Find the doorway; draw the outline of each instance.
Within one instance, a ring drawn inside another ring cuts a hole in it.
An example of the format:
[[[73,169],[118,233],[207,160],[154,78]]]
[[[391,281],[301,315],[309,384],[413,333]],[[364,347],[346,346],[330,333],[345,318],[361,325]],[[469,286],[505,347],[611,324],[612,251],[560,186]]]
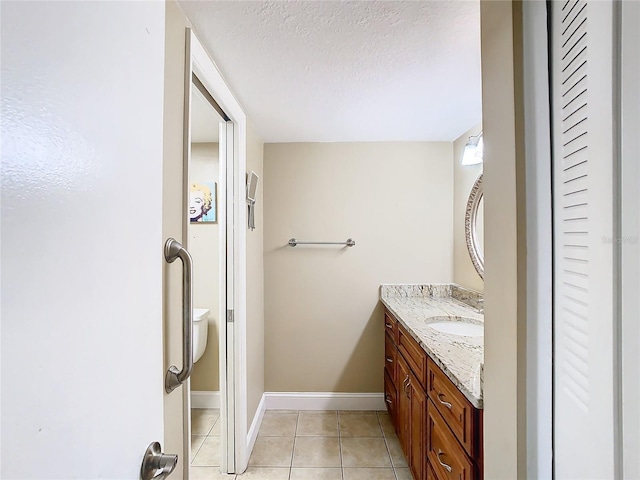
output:
[[[190,435],[189,442],[191,449],[189,458],[190,472],[198,471],[198,477],[216,473],[222,469],[226,473],[225,451],[228,444],[229,418],[227,409],[221,409],[220,382],[226,379],[227,359],[224,346],[226,342],[226,318],[228,291],[233,285],[227,281],[226,255],[229,248],[226,208],[228,203],[226,167],[233,158],[232,144],[227,141],[233,130],[233,124],[196,74],[192,72],[190,87],[188,117],[188,133],[185,137],[185,189],[189,196],[188,213],[185,217],[186,246],[193,258],[193,335],[194,367],[189,384],[186,414]]]
[[[219,423],[221,456],[219,470],[226,473],[242,472],[248,464],[249,439],[247,426],[246,307],[246,262],[247,214],[245,198],[246,185],[247,131],[246,115],[209,55],[187,23],[177,3],[167,2],[167,37],[165,57],[165,120],[163,178],[163,237],[173,237],[189,247],[189,156],[191,152],[191,99],[195,76],[208,94],[200,93],[211,96],[222,111],[217,114],[227,119],[225,133],[218,133],[218,144],[225,142],[226,162],[220,157],[221,144],[218,148],[219,173],[217,221],[218,231],[225,232],[225,255],[219,255],[220,285],[225,284],[226,289],[224,301],[220,299],[216,318],[217,348],[219,356]],[[186,381],[182,388],[164,396],[164,438],[166,451],[180,452],[179,465],[173,475],[177,478],[189,478],[191,458],[191,386]],[[180,314],[182,309],[179,262],[165,265],[164,282],[164,337],[165,369],[173,364],[180,366],[183,341]],[[201,229],[213,228],[211,224],[193,226]],[[207,352],[211,339],[207,333]],[[205,359],[206,352],[195,364]],[[194,271],[199,270],[194,261]]]
[[[183,89],[184,95],[184,111],[182,143],[183,155],[180,186],[182,195],[181,221],[182,238],[190,245],[190,179],[207,181],[208,176],[219,179],[219,184],[209,189],[217,189],[218,206],[216,216],[219,243],[218,286],[205,284],[203,288],[218,296],[218,309],[214,317],[218,342],[214,342],[213,356],[218,358],[219,417],[206,437],[219,432],[219,460],[211,461],[213,469],[226,473],[238,473],[245,469],[248,461],[246,359],[246,231],[247,212],[245,204],[246,136],[246,116],[215,65],[192,30],[188,27],[181,32],[185,36]],[[193,135],[191,125],[192,94],[196,96],[209,112],[213,109],[218,117],[210,117],[211,128],[218,128],[218,174],[213,167],[200,173],[191,161]],[[180,409],[172,409],[173,415],[181,415],[183,426],[181,430],[184,456],[183,475],[187,479],[190,473],[191,451],[191,391],[201,387],[197,382],[194,389],[189,383],[180,397]],[[215,227],[216,222],[205,224],[193,225],[193,232],[201,233]],[[215,368],[204,368],[206,382],[215,382]],[[210,440],[211,451],[215,450],[215,440]],[[195,463],[201,463],[197,458],[199,451],[194,456]],[[206,366],[206,352],[201,358]],[[205,463],[204,451],[199,460]],[[208,326],[212,326],[212,318],[208,317]],[[207,178],[194,178],[201,173]],[[213,336],[208,333],[207,345]],[[194,272],[199,268],[194,261]],[[195,382],[200,375],[196,372]]]

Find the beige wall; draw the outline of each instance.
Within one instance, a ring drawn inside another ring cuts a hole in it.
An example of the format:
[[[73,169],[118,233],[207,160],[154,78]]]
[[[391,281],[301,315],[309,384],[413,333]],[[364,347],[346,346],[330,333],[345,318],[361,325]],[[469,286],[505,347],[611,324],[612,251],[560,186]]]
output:
[[[269,391],[382,392],[383,326],[381,305],[378,300],[380,283],[420,283],[451,282],[453,278],[453,190],[452,143],[331,143],[267,144],[264,149],[264,198],[266,206],[264,215],[265,293],[265,389]],[[288,247],[287,242],[292,236],[300,240],[344,241],[350,236],[357,242],[353,248],[301,246]]]
[[[466,242],[465,233],[465,211],[470,192],[475,181],[482,172],[482,164],[467,166],[461,164],[464,148],[470,136],[478,134],[482,128],[480,123],[458,138],[453,145],[454,189],[454,208],[453,212],[454,230],[454,282],[467,288],[481,292],[484,288],[484,282],[477,273],[471,261]]]
[[[219,391],[219,307],[220,291],[219,270],[220,248],[220,228],[218,224],[208,223],[197,223],[188,225],[189,239],[189,250],[193,258],[194,267],[193,274],[193,296],[194,308],[205,308],[209,309],[207,344],[206,349],[202,357],[195,363],[191,378],[191,390],[196,391]],[[216,182],[219,186],[219,143],[196,143],[191,145],[190,179],[189,183],[198,182]],[[216,205],[219,205],[220,192],[216,190]]]
[[[247,121],[247,172],[254,171],[260,178],[256,195],[255,218],[255,230],[247,230],[247,362],[247,416],[249,425],[255,415],[264,390],[264,260],[263,249],[264,219],[263,220],[264,203],[263,144],[256,134],[251,124]]]
[[[509,480],[526,478],[525,365],[526,270],[524,197],[525,191],[522,123],[521,56],[521,4],[517,2],[489,1],[481,0],[481,42],[483,99],[485,218],[485,317],[484,430],[485,478],[495,480]]]

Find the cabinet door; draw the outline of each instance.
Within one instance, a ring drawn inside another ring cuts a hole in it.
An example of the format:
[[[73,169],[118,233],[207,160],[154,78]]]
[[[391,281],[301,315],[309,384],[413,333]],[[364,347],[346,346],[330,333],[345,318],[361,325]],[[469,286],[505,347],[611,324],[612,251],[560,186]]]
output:
[[[426,395],[415,376],[411,373],[409,381],[409,388],[407,389],[409,393],[410,415],[410,446],[409,463],[414,479],[419,480],[425,478],[424,465],[424,460],[426,455],[425,436],[427,417],[427,404]]]
[[[429,462],[425,462],[426,478],[426,480],[440,480],[435,473],[432,468],[428,463]]]
[[[427,441],[428,449],[427,451],[428,461],[437,478],[441,480],[476,480],[475,469],[473,464],[449,428],[433,403],[429,399],[428,403],[427,422]]]
[[[398,423],[397,416],[397,390],[395,384],[391,380],[391,379],[385,370],[384,379],[384,385],[385,403],[392,423],[397,430]]]
[[[397,392],[397,431],[400,443],[406,458],[409,458],[410,448],[410,419],[411,409],[409,389],[410,371],[408,365],[402,356],[398,354],[397,371],[398,375]]]

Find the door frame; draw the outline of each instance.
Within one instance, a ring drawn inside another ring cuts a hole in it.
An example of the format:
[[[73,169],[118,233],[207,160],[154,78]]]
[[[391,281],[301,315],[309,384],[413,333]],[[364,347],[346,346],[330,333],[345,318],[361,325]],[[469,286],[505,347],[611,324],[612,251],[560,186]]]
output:
[[[227,180],[225,201],[227,232],[232,232],[232,265],[228,258],[225,265],[233,270],[232,297],[227,296],[233,309],[232,322],[228,322],[229,318],[226,311],[229,307],[225,302],[221,306],[219,345],[220,359],[220,394],[222,455],[221,470],[228,473],[239,473],[245,470],[248,462],[247,421],[246,348],[246,237],[245,179],[246,163],[246,115],[216,66],[191,28],[186,27],[185,92],[185,110],[190,105],[191,77],[194,73],[231,120],[227,124],[227,151],[233,151],[230,159],[228,154],[226,165],[221,165],[221,173]],[[183,390],[185,413],[190,406],[190,388]],[[184,443],[189,444],[189,428],[185,428]],[[189,111],[185,111],[185,128],[187,128]],[[185,130],[185,148],[189,135]],[[188,153],[185,149],[185,165],[188,160]],[[189,176],[184,175],[186,183]],[[185,221],[185,230],[189,227]],[[185,194],[188,198],[188,187]]]
[[[640,34],[637,29],[637,23],[640,19],[640,4],[636,2],[620,2],[620,57],[620,76],[619,80],[621,113],[620,136],[620,151],[621,159],[619,175],[620,183],[620,227],[618,243],[621,264],[620,277],[620,328],[618,334],[620,345],[620,374],[622,407],[619,420],[622,426],[620,455],[622,455],[622,478],[640,478],[640,459],[637,454],[640,447],[640,365],[640,327],[637,321],[637,313],[640,308],[640,300],[637,294],[640,288],[640,250],[637,246],[640,242],[640,193],[637,187],[640,180],[640,167],[637,160],[637,153],[640,149],[640,140],[637,133],[640,128],[640,56]]]
[[[548,34],[547,2],[522,2],[522,70],[524,114],[526,197],[526,242],[527,246],[526,311],[526,406],[526,469],[528,478],[551,479],[553,475],[553,303],[553,236],[551,139]]]

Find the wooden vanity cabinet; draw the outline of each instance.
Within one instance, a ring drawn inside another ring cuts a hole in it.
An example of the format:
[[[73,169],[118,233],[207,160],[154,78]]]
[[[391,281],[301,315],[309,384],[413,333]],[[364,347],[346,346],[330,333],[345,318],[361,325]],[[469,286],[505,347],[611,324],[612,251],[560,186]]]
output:
[[[385,357],[384,378],[385,400],[389,414],[398,435],[399,441],[415,480],[482,480],[482,412],[473,406],[389,311],[385,310]]]
[[[389,322],[390,317],[396,326],[395,330],[389,327],[385,336],[385,399],[393,400],[391,391],[395,390],[396,396],[395,404],[391,401],[386,402],[393,422],[395,413],[395,428],[403,451],[405,455],[414,478],[421,480],[425,478],[425,465],[424,461],[426,453],[426,431],[427,395],[424,387],[427,369],[427,358],[426,354],[413,338],[387,313],[385,317],[385,325],[394,324]],[[392,376],[390,371],[395,364],[395,388],[389,386]],[[396,335],[397,343],[393,339],[392,335]]]

